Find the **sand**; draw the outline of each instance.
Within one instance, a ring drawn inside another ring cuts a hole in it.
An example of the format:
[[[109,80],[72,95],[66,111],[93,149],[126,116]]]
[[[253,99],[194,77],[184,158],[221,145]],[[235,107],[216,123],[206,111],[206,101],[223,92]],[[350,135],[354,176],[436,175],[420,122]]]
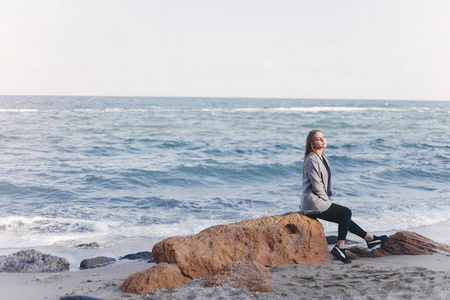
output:
[[[275,292],[265,293],[258,293],[232,288],[228,286],[207,288],[203,286],[205,279],[194,280],[191,284],[175,289],[155,291],[145,297],[122,293],[119,288],[123,281],[130,275],[151,267],[155,264],[138,261],[119,262],[115,264],[95,269],[53,273],[30,273],[26,274],[0,273],[0,299],[10,300],[19,299],[60,299],[61,297],[78,295],[94,297],[100,299],[265,299],[400,299],[450,299],[450,255],[437,253],[432,255],[408,256],[390,256],[379,258],[367,258],[355,260],[350,264],[346,265],[338,261],[333,264],[311,265],[286,265],[269,268],[274,277],[270,282],[275,288]]]
[[[78,295],[87,296],[103,299],[142,299],[142,297],[137,295],[122,293],[118,288],[129,275],[142,271],[153,266],[155,264],[144,261],[127,261],[92,269],[54,273],[0,273],[0,300],[32,299],[36,300],[45,299],[60,299],[61,297]]]

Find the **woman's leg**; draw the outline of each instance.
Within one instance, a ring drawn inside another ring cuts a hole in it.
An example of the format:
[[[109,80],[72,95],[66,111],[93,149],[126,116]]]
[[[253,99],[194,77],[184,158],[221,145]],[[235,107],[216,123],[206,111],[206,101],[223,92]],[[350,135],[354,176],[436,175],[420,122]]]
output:
[[[340,260],[344,263],[351,263],[351,261],[348,257],[344,248],[346,236],[350,228],[352,222],[351,219],[351,210],[343,206],[332,203],[328,210],[319,214],[315,214],[313,218],[318,218],[336,223],[338,223],[338,238],[336,246],[330,251],[332,255]],[[355,228],[353,224],[352,229]]]
[[[338,229],[338,242],[337,244],[339,248],[343,248],[348,231],[366,240],[374,237],[368,235],[361,227],[351,220],[352,214],[351,210],[349,208],[333,203],[332,204],[329,209],[324,212],[317,214],[311,215],[311,217],[321,219],[339,224]]]
[[[335,223],[338,223],[338,241],[345,241],[348,232],[350,228],[351,222],[351,217],[352,215],[351,210],[346,207],[333,203],[332,203],[329,209],[321,213],[317,214],[311,215],[311,217],[321,219]]]
[[[385,235],[379,237],[370,235],[366,232],[354,222],[351,219],[352,214],[351,210],[346,207],[336,204],[332,203],[329,209],[324,212],[317,214],[307,215],[312,218],[317,219],[317,218],[336,223],[338,223],[338,238],[336,246],[331,250],[331,254],[345,263],[350,263],[351,261],[346,254],[346,250],[344,249],[346,236],[349,231],[359,236],[367,241],[368,248],[371,249],[376,246],[382,244],[388,240],[388,237]]]
[[[366,240],[367,237],[372,235],[367,235],[369,234],[365,231],[358,225],[354,222],[352,220],[349,227],[349,231],[354,234]]]

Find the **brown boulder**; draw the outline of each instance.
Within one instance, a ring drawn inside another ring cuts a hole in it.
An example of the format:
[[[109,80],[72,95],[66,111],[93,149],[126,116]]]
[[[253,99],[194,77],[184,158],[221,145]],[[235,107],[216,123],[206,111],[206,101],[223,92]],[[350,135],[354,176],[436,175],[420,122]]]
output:
[[[184,237],[173,237],[165,239],[154,246],[152,252],[157,263],[164,262],[177,264],[183,274],[193,279],[213,275],[222,270],[232,261],[255,261],[266,266],[274,266],[286,264],[292,264],[333,263],[321,223],[297,213],[284,216],[272,216],[249,220],[226,225],[213,226],[195,235]]]
[[[439,252],[450,253],[450,246],[439,243],[413,232],[402,231],[389,236],[388,241],[383,244],[380,248],[369,251],[366,249],[356,246],[349,248],[353,255],[353,259],[360,257],[379,257],[389,255],[416,255],[431,254],[435,252]]]
[[[274,287],[267,283],[269,278],[273,278],[268,269],[264,266],[254,261],[240,261],[229,263],[226,268],[215,275],[210,276],[205,283],[206,287],[221,286],[227,284],[235,288],[242,288],[256,292],[270,292],[274,291]]]
[[[121,286],[120,290],[127,293],[131,293],[145,295],[158,289],[176,288],[191,282],[191,280],[183,275],[177,266],[164,263],[160,263],[147,270],[130,275]]]

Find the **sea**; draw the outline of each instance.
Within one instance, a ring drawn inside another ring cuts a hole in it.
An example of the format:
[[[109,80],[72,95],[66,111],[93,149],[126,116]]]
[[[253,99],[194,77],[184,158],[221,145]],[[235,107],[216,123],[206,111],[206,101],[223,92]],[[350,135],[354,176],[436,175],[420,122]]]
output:
[[[381,234],[405,230],[417,232],[442,243],[450,244],[450,102],[377,100],[205,98],[41,96],[0,96],[0,255],[7,255],[23,249],[36,249],[44,253],[66,257],[75,269],[84,258],[101,255],[117,258],[126,254],[152,250],[154,244],[168,237],[192,235],[208,227],[299,210],[305,139],[311,129],[322,129],[328,141],[326,152],[333,172],[334,202],[352,208],[354,221],[370,233]],[[337,234],[337,225],[322,221],[326,235]],[[96,242],[101,246],[97,249],[79,249],[78,244]]]

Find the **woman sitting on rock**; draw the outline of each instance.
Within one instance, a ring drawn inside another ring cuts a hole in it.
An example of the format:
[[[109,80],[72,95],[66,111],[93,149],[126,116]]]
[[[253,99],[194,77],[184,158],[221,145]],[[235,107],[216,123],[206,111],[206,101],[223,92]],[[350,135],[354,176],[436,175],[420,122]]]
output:
[[[306,140],[305,153],[303,168],[303,178],[302,187],[303,189],[300,208],[303,214],[314,219],[321,219],[339,224],[338,227],[338,238],[336,246],[332,249],[331,254],[346,264],[352,262],[347,256],[344,247],[346,238],[348,231],[364,239],[367,243],[368,248],[372,248],[387,241],[387,235],[377,236],[369,234],[351,220],[352,213],[349,208],[333,203],[332,192],[331,172],[328,160],[324,154],[324,150],[327,145],[323,132],[319,130],[313,130],[309,132]]]

